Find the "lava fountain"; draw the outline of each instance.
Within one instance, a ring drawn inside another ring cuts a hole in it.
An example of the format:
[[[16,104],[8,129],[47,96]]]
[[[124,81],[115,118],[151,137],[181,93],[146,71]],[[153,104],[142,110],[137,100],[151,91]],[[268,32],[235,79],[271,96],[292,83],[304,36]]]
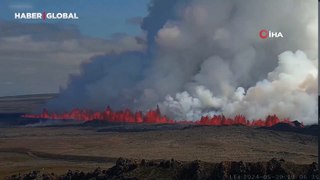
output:
[[[279,123],[291,123],[290,119],[282,119],[282,120],[275,115],[268,115],[265,119],[247,120],[245,116],[241,115],[238,115],[234,117],[228,117],[228,118],[223,115],[206,116],[202,116],[201,119],[195,121],[187,120],[181,121],[177,121],[170,119],[166,116],[162,115],[158,107],[154,110],[150,110],[145,113],[138,111],[133,113],[130,109],[126,109],[123,111],[114,111],[108,106],[105,110],[101,112],[89,110],[75,109],[69,112],[63,113],[49,113],[48,109],[43,109],[42,114],[26,114],[21,117],[25,117],[23,118],[40,119],[65,120],[71,120],[86,121],[99,120],[111,122],[124,123],[140,123],[163,124],[172,124],[179,123],[186,124],[207,125],[218,126],[235,125],[239,125],[259,127],[269,127]]]

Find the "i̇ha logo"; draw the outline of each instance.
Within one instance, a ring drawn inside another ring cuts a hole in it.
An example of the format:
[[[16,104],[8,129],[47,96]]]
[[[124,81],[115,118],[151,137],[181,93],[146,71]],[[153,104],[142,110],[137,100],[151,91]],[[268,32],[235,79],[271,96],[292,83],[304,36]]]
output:
[[[43,13],[38,12],[34,12],[30,13],[31,12],[26,13],[22,13],[18,12],[20,13],[15,13],[14,16],[15,19],[24,20],[37,20],[41,19],[44,20],[50,19],[55,20],[66,20],[75,19],[73,20],[79,19],[79,18],[76,13],[65,13],[67,12],[59,13],[51,13],[41,12]]]
[[[263,29],[261,31],[260,29],[259,35],[261,39],[274,38],[282,38],[284,37],[282,33],[280,32],[274,32],[269,30]]]

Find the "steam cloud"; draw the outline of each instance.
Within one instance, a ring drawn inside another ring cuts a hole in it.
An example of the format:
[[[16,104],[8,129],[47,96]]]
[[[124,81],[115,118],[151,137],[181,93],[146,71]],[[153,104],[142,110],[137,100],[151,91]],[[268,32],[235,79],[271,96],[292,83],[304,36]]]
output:
[[[103,109],[107,104],[116,109],[130,108],[134,110],[147,110],[159,105],[161,112],[177,120],[194,120],[203,115],[222,114],[229,116],[242,114],[251,119],[265,118],[268,114],[276,114],[281,118],[298,119],[306,124],[317,123],[317,87],[318,77],[317,41],[318,37],[317,10],[317,1],[284,0],[280,1],[272,0],[267,1],[257,0],[236,1],[228,0],[153,0],[149,8],[150,14],[144,18],[141,26],[146,34],[146,50],[106,55],[92,58],[89,63],[83,64],[81,76],[71,76],[68,88],[62,89],[60,97],[54,100],[48,104],[49,109],[66,110],[74,107]],[[283,33],[284,38],[261,40],[258,35],[261,28]]]

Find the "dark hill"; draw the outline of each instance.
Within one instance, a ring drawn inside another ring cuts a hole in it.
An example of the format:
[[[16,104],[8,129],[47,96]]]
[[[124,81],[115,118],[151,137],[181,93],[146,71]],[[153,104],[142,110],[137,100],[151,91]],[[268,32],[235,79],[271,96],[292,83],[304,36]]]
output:
[[[319,125],[315,125],[303,126],[299,121],[295,121],[291,124],[283,123],[279,123],[271,127],[263,127],[264,129],[268,129],[278,131],[292,132],[299,133],[307,135],[318,136],[319,132]]]

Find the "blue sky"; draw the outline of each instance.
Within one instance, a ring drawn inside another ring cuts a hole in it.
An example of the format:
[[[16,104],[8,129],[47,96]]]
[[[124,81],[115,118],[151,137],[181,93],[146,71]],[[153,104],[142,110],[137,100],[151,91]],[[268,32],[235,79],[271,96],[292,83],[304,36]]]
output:
[[[138,23],[129,23],[128,21],[133,19],[140,20],[148,14],[148,4],[150,0],[31,0],[0,0],[0,96],[59,92],[60,87],[65,87],[68,81],[70,74],[79,74],[80,70],[81,64],[98,55],[107,54],[113,52],[119,52],[139,50],[143,50],[143,44],[139,44],[135,36],[143,35]],[[55,13],[70,12],[75,12],[79,16],[80,20],[18,20],[14,19],[14,12],[26,13],[29,12],[44,12],[42,11]]]
[[[44,12],[42,11],[51,12],[76,12],[80,18],[80,20],[72,21],[58,21],[44,22],[47,23],[68,23],[77,25],[82,34],[93,37],[108,38],[113,34],[118,33],[125,33],[131,35],[136,35],[141,34],[140,26],[128,23],[126,20],[137,17],[144,17],[147,13],[147,7],[150,0],[66,0],[62,1],[52,0],[35,0],[31,1],[21,0],[2,0],[0,3],[0,20],[7,20],[12,21],[14,16],[14,12]],[[35,23],[34,21],[25,21],[22,23]],[[45,23],[40,21],[36,23]]]

